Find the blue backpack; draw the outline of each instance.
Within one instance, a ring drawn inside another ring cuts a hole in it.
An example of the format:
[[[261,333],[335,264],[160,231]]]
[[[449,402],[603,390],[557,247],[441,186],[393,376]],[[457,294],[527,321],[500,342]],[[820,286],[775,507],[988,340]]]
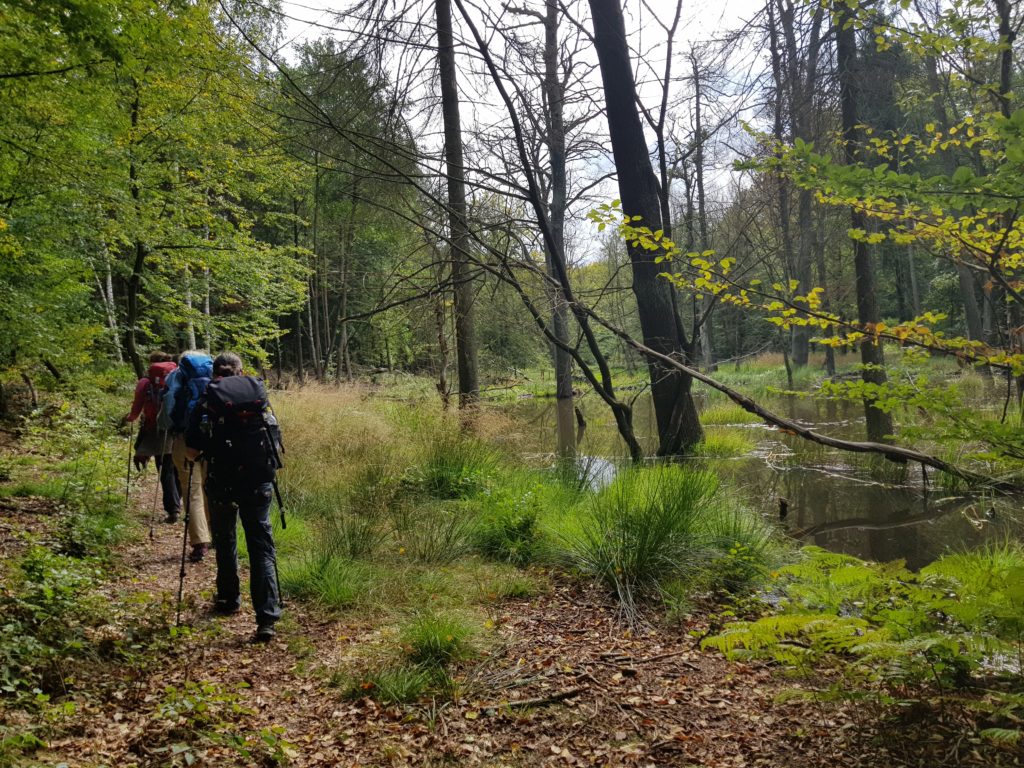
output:
[[[181,358],[174,380],[169,380],[169,394],[173,395],[173,402],[170,414],[171,431],[177,433],[184,432],[187,427],[191,414],[199,403],[212,377],[213,362],[209,355],[201,353],[190,353]]]

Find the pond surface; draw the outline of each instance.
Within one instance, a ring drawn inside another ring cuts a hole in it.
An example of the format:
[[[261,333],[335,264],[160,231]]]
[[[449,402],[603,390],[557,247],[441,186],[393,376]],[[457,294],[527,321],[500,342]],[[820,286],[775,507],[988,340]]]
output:
[[[970,495],[945,490],[932,470],[925,473],[919,465],[898,465],[879,458],[847,453],[819,446],[762,424],[736,424],[726,428],[749,430],[756,447],[748,455],[733,459],[694,459],[690,461],[712,468],[750,505],[778,523],[800,541],[874,561],[906,560],[908,567],[919,568],[947,552],[961,551],[986,542],[1024,537],[1024,497],[998,494]],[[626,452],[606,407],[592,394],[576,401],[588,422],[580,452],[590,458],[598,481],[608,481],[618,467],[628,464]],[[823,433],[851,439],[864,439],[863,415],[858,404],[775,397],[766,405]],[[518,423],[525,425],[527,444],[541,453],[553,450],[554,436],[554,400],[546,398],[526,398],[508,406]],[[649,396],[640,395],[635,403],[635,428],[647,452],[654,454],[656,433]],[[785,507],[785,517],[780,520],[780,508]]]

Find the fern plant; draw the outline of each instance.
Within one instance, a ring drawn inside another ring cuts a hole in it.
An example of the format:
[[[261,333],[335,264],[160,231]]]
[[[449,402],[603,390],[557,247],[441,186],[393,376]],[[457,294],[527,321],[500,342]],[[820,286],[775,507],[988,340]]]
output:
[[[983,737],[1007,743],[1020,741],[1024,707],[1024,546],[1008,542],[969,553],[947,555],[919,572],[909,571],[902,562],[875,564],[809,546],[802,560],[773,574],[774,588],[779,597],[773,613],[753,621],[736,621],[703,643],[734,658],[768,657],[801,674],[830,667],[840,672],[846,684],[827,688],[824,697],[852,697],[870,693],[882,704],[920,700],[955,701],[981,712],[993,726],[980,731]],[[973,687],[982,674],[990,682],[980,696]]]

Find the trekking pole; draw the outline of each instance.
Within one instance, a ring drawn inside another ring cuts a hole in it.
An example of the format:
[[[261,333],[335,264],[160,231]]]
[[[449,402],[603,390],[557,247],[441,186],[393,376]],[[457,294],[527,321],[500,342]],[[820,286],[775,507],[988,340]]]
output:
[[[156,466],[156,457],[154,457],[154,465],[156,474],[154,491],[149,523],[149,538],[151,542],[155,540],[155,522],[157,506],[161,487],[161,478],[162,472],[160,467]]]
[[[180,627],[183,597],[183,593],[184,581],[186,573],[186,556],[188,533],[188,526],[190,518],[191,496],[191,485],[193,476],[194,462],[189,462],[188,484],[184,504],[184,529],[183,534],[179,578],[179,588],[178,593],[176,626]]]
[[[272,480],[271,482],[279,508],[280,517],[282,530],[286,529],[286,523],[285,512],[280,492],[276,480]]]
[[[126,479],[125,502],[125,508],[127,511],[129,504],[130,478],[133,454],[133,434],[134,422],[129,421],[129,434],[128,445],[127,464]]]

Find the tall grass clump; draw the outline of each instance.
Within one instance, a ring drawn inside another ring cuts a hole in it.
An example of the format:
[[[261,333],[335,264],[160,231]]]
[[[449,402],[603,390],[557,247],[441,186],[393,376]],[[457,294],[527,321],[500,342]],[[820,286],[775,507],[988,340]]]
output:
[[[281,590],[297,597],[311,600],[331,609],[347,608],[359,602],[370,590],[374,582],[373,574],[366,564],[329,555],[319,554],[299,560],[282,562],[280,572]]]
[[[773,568],[780,564],[785,554],[785,549],[774,527],[758,513],[749,509],[729,504],[722,504],[709,509],[701,518],[698,528],[699,537],[705,548],[705,559],[693,581],[712,589],[721,589],[734,594],[753,588],[764,582]]]
[[[706,431],[704,439],[696,446],[695,452],[697,456],[708,458],[738,458],[746,455],[753,451],[756,445],[749,429],[735,429],[716,427]]]
[[[597,494],[583,512],[576,530],[567,534],[565,545],[569,562],[580,571],[595,578],[614,592],[629,617],[634,617],[640,602],[656,594],[660,582],[684,571],[701,554],[697,533],[701,508],[712,501],[718,487],[717,477],[711,473],[672,466],[631,470],[619,476],[613,483]]]
[[[438,565],[450,563],[470,553],[472,549],[478,510],[472,503],[444,503],[435,502],[416,506],[404,504],[396,506],[392,514],[394,528],[400,551],[414,561]]]
[[[427,667],[441,668],[452,662],[472,656],[475,651],[471,641],[476,629],[467,621],[454,613],[429,611],[424,611],[414,617],[401,628],[400,640],[403,653],[410,662]]]
[[[406,487],[437,499],[461,499],[470,498],[482,492],[496,472],[499,464],[497,452],[489,446],[476,440],[457,436],[446,436],[430,445],[423,461],[408,471],[404,479]]]

